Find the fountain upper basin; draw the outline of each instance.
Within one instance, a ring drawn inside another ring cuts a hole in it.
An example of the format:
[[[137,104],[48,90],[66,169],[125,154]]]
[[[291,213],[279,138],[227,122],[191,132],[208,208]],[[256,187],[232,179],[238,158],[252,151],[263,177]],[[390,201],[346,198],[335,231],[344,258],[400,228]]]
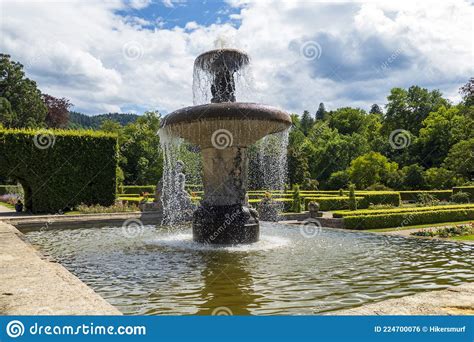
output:
[[[222,103],[216,103],[187,107],[178,110],[166,116],[160,126],[170,130],[172,134],[180,137],[203,148],[213,147],[212,140],[213,134],[219,130],[226,130],[230,133],[231,137],[229,146],[240,147],[248,146],[256,142],[267,135],[285,130],[292,124],[291,118],[288,113],[274,107],[252,103],[226,102]]]

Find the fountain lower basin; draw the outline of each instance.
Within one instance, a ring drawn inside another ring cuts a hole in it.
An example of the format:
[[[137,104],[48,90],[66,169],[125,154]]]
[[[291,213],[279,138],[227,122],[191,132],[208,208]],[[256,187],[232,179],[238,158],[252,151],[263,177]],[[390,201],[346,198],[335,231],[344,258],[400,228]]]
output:
[[[223,247],[193,242],[190,226],[178,228],[144,226],[132,235],[125,234],[122,227],[63,229],[53,229],[25,232],[26,238],[43,252],[59,262],[122,312],[131,315],[210,315],[219,308],[226,307],[235,315],[311,315],[351,308],[366,304],[474,281],[474,246],[455,242],[413,239],[362,232],[324,228],[316,235],[310,236],[303,234],[299,227],[261,221],[261,240],[255,244]]]

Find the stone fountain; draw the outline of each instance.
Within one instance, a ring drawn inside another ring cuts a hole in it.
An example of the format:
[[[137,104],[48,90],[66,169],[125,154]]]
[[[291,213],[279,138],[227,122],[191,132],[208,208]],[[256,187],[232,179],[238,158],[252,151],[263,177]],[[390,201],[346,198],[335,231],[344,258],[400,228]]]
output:
[[[161,128],[167,130],[169,134],[182,138],[200,147],[203,160],[203,177],[204,195],[200,205],[193,215],[193,239],[198,242],[216,244],[241,244],[257,242],[259,238],[259,225],[257,212],[247,206],[246,200],[248,164],[247,147],[268,135],[288,129],[291,124],[291,118],[287,113],[276,108],[253,103],[236,103],[235,88],[235,74],[249,63],[249,56],[240,50],[232,49],[219,49],[206,52],[196,58],[194,68],[210,75],[211,103],[183,108],[168,115],[162,120]]]

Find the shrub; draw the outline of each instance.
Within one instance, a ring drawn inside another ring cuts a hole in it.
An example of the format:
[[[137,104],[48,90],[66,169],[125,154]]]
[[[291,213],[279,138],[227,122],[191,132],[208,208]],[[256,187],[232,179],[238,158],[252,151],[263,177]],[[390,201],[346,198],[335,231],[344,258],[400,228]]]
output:
[[[468,193],[460,191],[458,191],[454,193],[453,194],[451,197],[451,201],[455,203],[469,203],[470,201],[470,197]]]
[[[430,194],[440,201],[449,201],[451,195],[452,195],[453,191],[451,190],[435,190],[427,191],[421,190],[417,190],[415,191],[399,191],[401,198],[402,201],[406,201],[417,202],[418,200],[418,195],[424,193]]]
[[[396,227],[424,224],[469,220],[474,219],[474,209],[455,209],[451,210],[429,211],[419,212],[397,213],[389,214],[371,215],[347,216],[343,218],[344,227],[350,229],[370,229]]]
[[[0,174],[6,175],[20,182],[25,192],[25,208],[35,213],[40,212],[48,212],[53,213],[71,208],[83,203],[89,205],[97,204],[108,206],[114,204],[116,191],[117,139],[115,135],[97,131],[51,130],[46,131],[42,130],[14,129],[10,130],[0,129]]]
[[[349,209],[352,210],[357,210],[357,202],[355,194],[355,188],[354,184],[350,184],[349,187],[349,203],[348,201]]]
[[[418,194],[417,199],[417,203],[419,203],[424,206],[433,206],[439,203],[439,200],[433,195],[429,193],[425,192],[422,192]]]
[[[458,187],[454,187],[453,190],[453,194],[460,192],[463,192],[468,193],[470,201],[473,201],[474,203],[474,186],[460,186]]]
[[[459,204],[457,205],[449,205],[426,207],[398,208],[386,209],[372,209],[353,211],[337,211],[333,212],[333,217],[340,218],[348,216],[373,215],[400,213],[422,212],[431,211],[441,211],[445,210],[466,209],[474,209],[474,204]]]
[[[93,205],[89,206],[87,205],[81,204],[77,206],[77,210],[81,213],[85,214],[98,213],[108,213],[127,212],[140,211],[137,205],[133,203],[124,203],[120,201],[113,204],[115,205],[109,206]]]
[[[474,234],[474,227],[472,223],[470,224],[464,224],[452,226],[441,227],[435,230],[431,229],[423,229],[412,233],[409,235],[418,236],[429,237],[433,237],[437,236],[442,238],[446,238],[458,236],[464,236]]]
[[[300,213],[302,210],[302,206],[300,193],[300,189],[298,184],[295,184],[293,187],[293,200],[292,211],[296,213]]]

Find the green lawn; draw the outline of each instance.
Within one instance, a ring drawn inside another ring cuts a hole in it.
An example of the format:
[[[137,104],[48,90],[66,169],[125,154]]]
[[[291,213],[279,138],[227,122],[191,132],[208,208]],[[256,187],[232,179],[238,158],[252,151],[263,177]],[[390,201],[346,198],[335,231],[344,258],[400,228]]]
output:
[[[474,235],[467,235],[463,236],[459,236],[449,238],[452,240],[463,241],[474,241]]]
[[[14,205],[8,204],[10,203],[0,202],[0,205],[6,207],[10,209],[15,210],[15,209]]]
[[[403,230],[414,229],[430,228],[433,227],[446,226],[463,224],[472,222],[472,220],[468,220],[470,221],[447,222],[439,223],[435,223],[418,225],[399,227],[375,229],[371,229],[363,230],[361,231],[374,232],[386,232]]]

